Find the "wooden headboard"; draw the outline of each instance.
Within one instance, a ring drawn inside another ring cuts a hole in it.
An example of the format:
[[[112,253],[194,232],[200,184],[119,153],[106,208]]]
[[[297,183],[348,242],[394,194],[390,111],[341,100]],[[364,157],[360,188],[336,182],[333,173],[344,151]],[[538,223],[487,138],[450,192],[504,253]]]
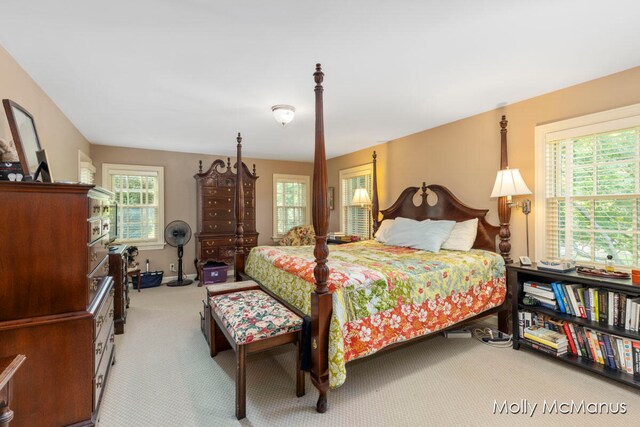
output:
[[[500,227],[492,225],[485,220],[489,209],[477,209],[467,206],[458,199],[445,187],[438,185],[427,186],[425,182],[421,187],[409,187],[404,190],[392,206],[380,212],[383,216],[382,220],[403,217],[421,221],[426,219],[439,220],[453,220],[459,222],[478,218],[478,233],[473,248],[496,252],[496,238],[500,231]],[[422,202],[418,205],[414,205],[413,198],[420,191]],[[433,205],[429,205],[429,201],[433,201]]]

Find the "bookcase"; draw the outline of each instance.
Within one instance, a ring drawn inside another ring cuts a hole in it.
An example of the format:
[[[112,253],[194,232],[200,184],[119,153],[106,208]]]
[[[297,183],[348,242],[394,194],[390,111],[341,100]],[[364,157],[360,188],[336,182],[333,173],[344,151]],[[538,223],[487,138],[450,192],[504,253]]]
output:
[[[577,355],[570,351],[563,355],[558,356],[550,354],[521,335],[519,312],[526,311],[535,315],[561,322],[565,322],[578,329],[589,330],[601,335],[633,341],[640,342],[640,332],[577,316],[544,306],[533,306],[523,304],[525,282],[534,282],[550,285],[555,282],[578,285],[585,288],[595,288],[609,292],[627,295],[632,297],[640,297],[640,285],[633,285],[630,279],[611,279],[580,275],[575,272],[564,273],[538,270],[535,265],[528,266],[507,265],[507,280],[512,300],[513,342],[513,348],[517,350],[524,348],[534,351],[633,387],[640,389],[640,373],[632,374],[595,361],[591,358]]]

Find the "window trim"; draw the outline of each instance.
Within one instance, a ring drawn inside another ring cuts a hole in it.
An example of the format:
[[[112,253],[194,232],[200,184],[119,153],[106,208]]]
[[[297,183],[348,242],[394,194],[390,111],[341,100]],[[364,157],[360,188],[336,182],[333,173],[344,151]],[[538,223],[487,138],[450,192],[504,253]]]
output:
[[[344,225],[344,206],[343,201],[344,197],[343,190],[343,180],[346,179],[363,175],[369,174],[373,177],[373,163],[369,163],[341,170],[339,172],[339,198],[338,202],[339,210],[340,232],[343,236],[346,232]],[[373,194],[368,195],[373,199]],[[370,230],[371,233],[373,230]]]
[[[146,250],[163,250],[166,244],[164,240],[164,230],[165,226],[164,213],[165,208],[164,201],[164,166],[152,166],[124,164],[102,163],[102,186],[108,190],[112,191],[111,181],[110,177],[113,172],[133,172],[142,175],[156,173],[158,178],[158,224],[159,226],[158,239],[152,242],[128,242],[131,244],[135,244],[138,248]]]
[[[535,188],[534,195],[535,205],[534,209],[535,221],[535,256],[537,260],[545,259],[546,240],[546,182],[545,178],[546,158],[546,145],[547,141],[573,137],[580,134],[584,135],[637,126],[640,124],[640,104],[634,104],[628,106],[572,118],[535,127]]]
[[[272,240],[277,241],[281,240],[286,234],[279,234],[277,228],[277,218],[277,181],[282,180],[303,181],[306,185],[306,210],[305,214],[308,221],[311,221],[311,180],[309,175],[280,174],[274,173],[273,176],[272,199],[273,214],[272,235]]]

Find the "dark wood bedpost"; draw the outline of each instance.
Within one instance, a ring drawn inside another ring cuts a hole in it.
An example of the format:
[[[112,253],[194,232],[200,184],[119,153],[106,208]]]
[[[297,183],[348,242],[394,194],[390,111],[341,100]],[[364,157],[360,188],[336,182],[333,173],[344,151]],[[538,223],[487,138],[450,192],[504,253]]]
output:
[[[498,201],[498,210],[500,226],[500,233],[499,231],[500,241],[499,246],[500,252],[507,264],[512,262],[510,255],[511,246],[510,241],[511,234],[509,229],[511,212],[511,208],[509,207],[507,197],[500,197]],[[507,146],[507,126],[508,122],[504,114],[500,122],[501,146],[501,156],[500,169],[505,169],[508,167]]]
[[[511,246],[510,241],[511,234],[509,229],[510,223],[511,209],[508,203],[507,197],[500,197],[498,201],[498,210],[500,226],[499,236],[500,238],[499,249],[502,256],[507,264],[512,262],[510,255]],[[511,308],[511,290],[507,288],[507,294],[505,298],[505,309],[498,313],[498,330],[511,334],[512,315]],[[500,168],[505,170],[508,166],[507,145],[507,126],[508,122],[505,115],[503,115],[500,122],[501,144],[501,157]]]
[[[332,311],[332,295],[328,292],[327,281],[329,274],[327,263],[329,252],[327,244],[327,235],[329,212],[327,193],[327,181],[323,113],[323,89],[322,84],[324,75],[320,64],[316,64],[316,70],[314,74],[316,111],[314,167],[313,178],[312,215],[315,237],[314,255],[316,264],[314,270],[315,290],[311,295],[311,311],[312,363],[310,375],[312,382],[319,392],[319,397],[316,408],[318,412],[323,413],[327,410],[327,396],[329,388],[328,349],[329,330]]]
[[[237,164],[236,168],[237,172],[236,176],[235,203],[236,230],[235,235],[235,250],[234,269],[235,281],[242,281],[242,273],[244,273],[245,259],[243,235],[244,231],[243,227],[244,213],[244,199],[242,157],[242,138],[240,133],[238,133],[237,140]]]
[[[377,181],[377,156],[376,151],[373,151],[372,157],[373,171],[372,194],[372,212],[373,226],[373,230],[374,236],[379,226],[379,203]]]

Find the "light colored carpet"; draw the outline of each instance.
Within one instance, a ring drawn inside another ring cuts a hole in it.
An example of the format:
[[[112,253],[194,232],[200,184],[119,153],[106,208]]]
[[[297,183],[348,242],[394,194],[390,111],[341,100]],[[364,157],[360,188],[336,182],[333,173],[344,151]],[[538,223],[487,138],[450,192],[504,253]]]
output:
[[[139,426],[309,426],[331,425],[335,426],[492,425],[524,425],[601,426],[636,425],[640,415],[640,395],[636,391],[529,351],[492,348],[470,339],[446,339],[438,337],[367,358],[348,365],[348,377],[344,386],[329,395],[329,412],[317,415],[314,408],[318,393],[307,380],[307,395],[301,398],[295,397],[294,362],[294,346],[249,356],[247,372],[247,419],[238,422],[234,416],[234,392],[235,358],[229,350],[212,359],[199,328],[198,312],[202,309],[203,289],[192,286],[183,288],[160,287],[131,293],[131,304],[125,334],[116,337],[117,362],[112,368],[102,404],[99,427]],[[587,402],[626,403],[628,410],[625,415],[543,415],[541,407],[545,399],[549,402]],[[494,401],[503,401],[516,402],[525,399],[540,406],[534,415],[493,415]]]

